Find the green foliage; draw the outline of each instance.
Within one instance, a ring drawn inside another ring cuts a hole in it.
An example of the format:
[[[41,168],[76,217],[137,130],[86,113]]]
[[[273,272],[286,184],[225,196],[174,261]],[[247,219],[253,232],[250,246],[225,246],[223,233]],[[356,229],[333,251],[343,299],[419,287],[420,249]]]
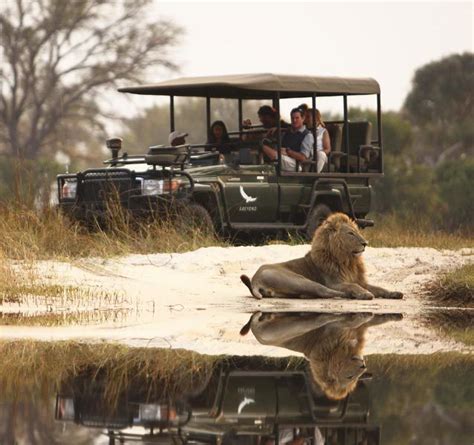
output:
[[[443,204],[444,215],[446,223],[452,227],[473,225],[472,221],[474,213],[474,156],[464,160],[455,160],[447,161],[439,165],[436,170],[436,180],[438,184],[440,197]]]
[[[439,198],[437,192],[437,186],[434,180],[434,172],[431,168],[418,164],[413,164],[407,161],[405,157],[399,157],[386,154],[384,159],[385,165],[385,176],[375,183],[374,189],[376,194],[376,202],[374,210],[382,213],[391,212],[395,212],[404,218],[415,214],[422,214],[436,222],[438,218]]]
[[[427,159],[434,162],[456,153],[474,154],[473,145],[474,130],[472,124],[474,120],[474,54],[470,53],[455,54],[423,66],[415,72],[412,89],[405,101],[403,109],[417,130],[417,142],[416,149],[420,159]]]

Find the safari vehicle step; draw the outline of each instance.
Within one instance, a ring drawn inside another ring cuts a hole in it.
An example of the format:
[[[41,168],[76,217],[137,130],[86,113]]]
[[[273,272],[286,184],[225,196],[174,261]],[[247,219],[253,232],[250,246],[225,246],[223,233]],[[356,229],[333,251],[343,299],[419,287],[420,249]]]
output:
[[[284,223],[277,222],[273,223],[234,223],[230,224],[230,227],[237,230],[253,230],[257,229],[268,230],[303,230],[307,227],[307,223],[300,225],[289,223]],[[374,221],[366,219],[360,219],[356,218],[354,220],[359,227],[362,228],[370,227],[374,226]]]

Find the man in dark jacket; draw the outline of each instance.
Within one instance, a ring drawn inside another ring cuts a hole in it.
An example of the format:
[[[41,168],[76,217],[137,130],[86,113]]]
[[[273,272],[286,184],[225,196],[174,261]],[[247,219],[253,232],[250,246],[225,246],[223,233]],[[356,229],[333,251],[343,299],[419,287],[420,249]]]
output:
[[[297,162],[301,162],[312,159],[314,144],[314,139],[312,133],[308,130],[304,124],[305,114],[303,109],[296,108],[291,111],[291,127],[283,136],[281,142],[281,160],[282,170],[289,171],[296,171]],[[263,153],[271,160],[278,160],[278,151],[272,147],[264,139],[262,146]]]

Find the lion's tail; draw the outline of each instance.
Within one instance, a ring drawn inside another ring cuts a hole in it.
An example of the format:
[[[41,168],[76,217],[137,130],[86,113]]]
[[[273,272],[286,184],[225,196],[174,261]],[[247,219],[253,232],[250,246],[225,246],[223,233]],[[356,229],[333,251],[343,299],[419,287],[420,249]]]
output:
[[[241,336],[246,336],[249,331],[251,326],[252,316],[247,323],[241,328],[240,333]]]
[[[263,296],[259,293],[261,292],[255,291],[253,290],[250,278],[246,275],[244,275],[244,274],[240,276],[241,281],[247,286],[253,296],[258,299],[262,299]]]

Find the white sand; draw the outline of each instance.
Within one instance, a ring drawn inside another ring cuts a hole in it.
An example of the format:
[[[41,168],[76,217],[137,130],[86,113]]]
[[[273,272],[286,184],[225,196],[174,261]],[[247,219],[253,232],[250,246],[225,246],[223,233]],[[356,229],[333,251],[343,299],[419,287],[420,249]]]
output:
[[[239,330],[253,311],[287,310],[400,312],[405,314],[405,320],[371,328],[368,332],[366,353],[427,353],[466,348],[447,340],[438,338],[434,332],[421,325],[417,318],[420,311],[426,311],[420,286],[442,271],[474,261],[474,252],[471,248],[455,251],[440,251],[429,248],[368,248],[364,255],[371,283],[406,293],[404,300],[383,300],[361,301],[339,300],[281,300],[272,299],[256,300],[250,297],[247,289],[240,281],[239,276],[243,273],[251,276],[262,263],[284,261],[304,255],[310,246],[271,245],[259,247],[202,248],[192,252],[177,254],[132,255],[111,260],[91,259],[76,261],[72,263],[52,262],[39,262],[37,267],[49,279],[63,283],[90,287],[120,294],[125,300],[98,298],[88,303],[68,301],[52,306],[53,311],[105,309],[122,306],[129,309],[129,316],[91,326],[35,327],[0,327],[0,338],[32,338],[48,340],[75,339],[120,341],[130,345],[186,348],[205,353],[288,355],[287,350],[260,345],[251,333],[245,337],[239,337]],[[25,305],[4,305],[2,311],[19,311],[44,310],[44,302],[31,300]]]

